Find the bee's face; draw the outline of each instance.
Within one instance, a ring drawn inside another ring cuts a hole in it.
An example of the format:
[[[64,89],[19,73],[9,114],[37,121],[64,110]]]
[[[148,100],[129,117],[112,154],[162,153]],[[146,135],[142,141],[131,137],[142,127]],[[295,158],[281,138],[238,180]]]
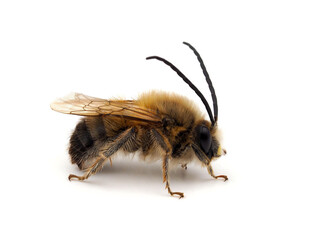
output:
[[[207,157],[209,161],[211,161],[220,157],[225,154],[226,154],[226,151],[222,148],[218,139],[213,135],[211,133],[209,129],[206,125],[202,124],[196,127],[196,141],[198,144],[200,148],[205,154]]]

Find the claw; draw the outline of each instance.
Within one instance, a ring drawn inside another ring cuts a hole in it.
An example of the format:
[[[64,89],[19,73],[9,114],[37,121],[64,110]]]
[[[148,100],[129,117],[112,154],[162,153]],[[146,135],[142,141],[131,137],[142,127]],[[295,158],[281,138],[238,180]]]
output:
[[[178,195],[179,195],[179,199],[183,198],[184,196],[185,195],[181,192],[172,192],[169,186],[167,184],[166,188],[167,188],[169,193],[171,196]]]
[[[82,175],[82,177],[76,175],[70,174],[68,177],[69,181],[71,181],[71,179],[75,179],[74,178],[80,181],[81,181],[85,179]]]
[[[179,199],[183,198],[184,196],[185,195],[181,192],[170,192],[171,196],[178,195],[179,195]]]
[[[228,177],[225,175],[219,175],[214,177],[217,179],[219,178],[223,178],[224,180],[224,182],[228,180]]]

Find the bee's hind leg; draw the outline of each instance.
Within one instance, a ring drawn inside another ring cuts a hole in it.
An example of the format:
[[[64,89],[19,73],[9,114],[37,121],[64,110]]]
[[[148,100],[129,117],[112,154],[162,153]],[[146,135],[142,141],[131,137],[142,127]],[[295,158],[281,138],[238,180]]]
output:
[[[210,175],[215,178],[218,179],[219,178],[223,178],[225,182],[226,181],[228,180],[228,177],[225,175],[216,175],[218,176],[214,175],[213,170],[210,164],[205,165],[207,166],[207,169]]]
[[[68,177],[69,180],[74,179],[74,178],[80,181],[82,181],[88,178],[92,175],[99,171],[98,170],[102,169],[105,163],[107,162],[108,158],[107,158],[103,156],[98,158],[97,159],[93,165],[87,169],[86,170],[85,174],[81,176],[79,176],[71,174]]]
[[[113,154],[119,150],[128,140],[133,137],[137,129],[134,127],[126,130],[118,135],[116,139],[114,139],[107,147],[106,145],[99,156],[91,167],[87,168],[85,174],[81,176],[70,174],[68,178],[70,180],[75,178],[76,179],[82,181],[88,178],[92,175],[98,172],[110,158]]]

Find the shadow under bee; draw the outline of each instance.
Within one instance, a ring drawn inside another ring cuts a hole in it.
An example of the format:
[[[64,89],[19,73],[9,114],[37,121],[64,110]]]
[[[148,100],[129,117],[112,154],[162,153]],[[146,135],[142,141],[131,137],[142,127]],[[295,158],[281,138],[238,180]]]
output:
[[[136,156],[136,154],[125,155],[121,153],[112,159],[112,163],[107,163],[102,170],[87,181],[83,182],[84,183],[94,186],[107,188],[120,190],[124,188],[127,189],[136,189],[151,190],[152,191],[156,189],[160,192],[162,181],[162,169],[160,161],[153,162],[140,160],[140,158]],[[173,166],[170,170],[170,177],[173,184],[183,186],[188,189],[192,189],[199,188],[198,185],[210,181],[210,182],[214,180],[204,173],[207,172],[207,168],[200,168],[199,164],[193,163],[188,165],[186,170],[179,165],[177,166]],[[78,167],[75,172],[79,172]]]

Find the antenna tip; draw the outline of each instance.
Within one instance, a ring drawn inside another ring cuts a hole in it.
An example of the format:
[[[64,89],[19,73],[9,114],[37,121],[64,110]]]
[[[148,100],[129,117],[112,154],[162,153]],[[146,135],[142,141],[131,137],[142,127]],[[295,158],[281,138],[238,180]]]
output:
[[[153,56],[150,56],[145,58],[147,59],[145,60],[149,60],[157,57]]]

